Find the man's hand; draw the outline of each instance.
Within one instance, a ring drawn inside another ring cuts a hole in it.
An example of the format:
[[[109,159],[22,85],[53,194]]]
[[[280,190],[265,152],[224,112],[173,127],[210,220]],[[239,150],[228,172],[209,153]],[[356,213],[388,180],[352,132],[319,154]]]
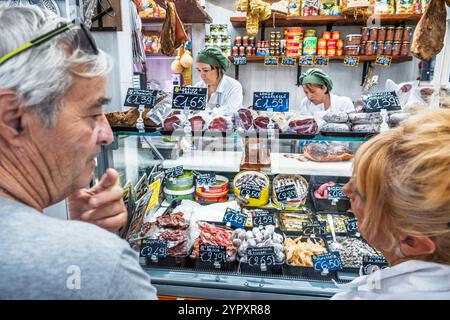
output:
[[[71,219],[75,220],[79,220],[92,223],[100,227],[110,231],[116,231],[123,227],[127,221],[127,211],[123,199],[123,189],[115,184],[118,178],[118,174],[116,170],[109,168],[102,177],[100,182],[91,189],[80,189],[68,197],[69,214]]]

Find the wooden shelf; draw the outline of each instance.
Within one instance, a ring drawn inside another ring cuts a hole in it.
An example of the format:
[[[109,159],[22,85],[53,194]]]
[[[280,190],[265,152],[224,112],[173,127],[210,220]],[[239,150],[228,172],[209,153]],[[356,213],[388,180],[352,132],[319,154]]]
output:
[[[210,15],[204,10],[196,0],[176,0],[175,5],[179,16],[183,23],[211,23],[212,19]],[[164,20],[164,18],[142,18],[142,23],[162,23]],[[161,6],[166,9],[165,0],[155,0],[155,2]]]
[[[250,63],[264,63],[265,57],[266,56],[250,56],[248,57],[247,58],[247,62]],[[412,61],[412,56],[404,56],[400,57],[393,57],[392,61],[395,63],[399,63],[403,62]],[[377,56],[373,55],[374,56],[359,56],[360,60],[360,62],[373,62],[375,61]],[[330,62],[339,62],[344,60],[344,56],[339,56],[335,57],[329,57]],[[229,59],[232,63],[233,62],[234,58],[230,56]]]
[[[279,14],[275,14],[275,27],[287,27],[310,26],[335,25],[366,25],[367,20],[360,17],[356,19],[352,17],[342,16],[309,16],[291,17]],[[418,14],[400,14],[396,15],[378,15],[373,17],[380,16],[380,24],[392,24],[401,23],[416,24],[420,19],[422,15]],[[244,28],[246,25],[246,17],[231,17],[230,20],[232,24],[235,28]],[[266,27],[273,27],[273,17],[263,22]]]

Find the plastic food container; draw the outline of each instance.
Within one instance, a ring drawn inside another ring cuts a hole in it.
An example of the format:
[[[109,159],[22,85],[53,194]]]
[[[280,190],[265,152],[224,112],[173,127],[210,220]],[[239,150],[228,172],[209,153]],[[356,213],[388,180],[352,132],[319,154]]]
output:
[[[347,46],[358,45],[362,44],[361,43],[361,39],[363,37],[359,34],[351,34],[346,36],[346,42]]]
[[[256,171],[242,171],[236,175],[233,181],[233,190],[238,199],[242,202],[247,206],[263,206],[267,204],[269,200],[270,181],[268,176],[262,172]],[[241,190],[247,186],[252,186],[256,183],[260,183],[261,181],[263,184],[260,190],[260,195],[259,199],[241,195]]]
[[[195,189],[193,186],[191,189],[187,190],[180,191],[176,191],[165,188],[164,188],[163,192],[164,190],[165,197],[168,202],[171,202],[175,200],[182,200],[186,199],[189,200],[193,200],[193,197]]]
[[[360,47],[359,45],[353,45],[349,46],[346,46],[345,49],[345,54],[348,55],[353,55],[351,56],[359,55]]]

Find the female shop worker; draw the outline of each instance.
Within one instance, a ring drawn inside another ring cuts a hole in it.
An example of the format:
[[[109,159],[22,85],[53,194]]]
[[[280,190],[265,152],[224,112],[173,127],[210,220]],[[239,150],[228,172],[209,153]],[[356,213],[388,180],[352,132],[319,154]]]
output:
[[[243,99],[243,90],[241,84],[236,80],[224,74],[229,68],[231,64],[227,57],[222,52],[218,47],[208,47],[201,50],[198,54],[196,60],[196,68],[202,80],[194,85],[194,87],[199,87],[208,88],[208,99],[207,106],[212,109],[213,115],[225,115],[230,116],[242,107]]]
[[[313,68],[300,75],[300,83],[302,86],[306,96],[301,102],[299,114],[314,116],[320,127],[324,122],[322,118],[327,112],[346,112],[348,113],[356,111],[350,98],[342,96],[338,96],[331,93],[333,87],[333,83],[329,75],[319,69]]]

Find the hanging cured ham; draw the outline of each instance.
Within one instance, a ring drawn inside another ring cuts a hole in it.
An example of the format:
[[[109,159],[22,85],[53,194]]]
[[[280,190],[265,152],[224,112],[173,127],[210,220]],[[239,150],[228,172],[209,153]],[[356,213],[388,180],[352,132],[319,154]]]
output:
[[[183,41],[189,41],[182,22],[177,13],[175,5],[172,0],[168,0],[167,3],[166,17],[165,18],[160,36],[161,48],[161,53],[167,56],[174,56],[176,49],[182,45]]]

